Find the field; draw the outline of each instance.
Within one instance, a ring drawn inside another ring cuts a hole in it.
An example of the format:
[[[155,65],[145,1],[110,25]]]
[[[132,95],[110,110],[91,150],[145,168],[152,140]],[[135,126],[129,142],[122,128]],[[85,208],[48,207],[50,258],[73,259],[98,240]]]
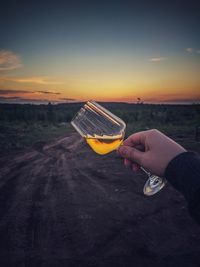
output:
[[[185,199],[168,184],[161,192],[152,197],[145,197],[142,192],[143,185],[147,177],[142,173],[135,174],[131,170],[124,168],[121,160],[115,152],[102,156],[95,154],[72,128],[70,122],[73,116],[82,104],[73,104],[51,105],[45,106],[0,104],[0,111],[0,247],[0,266],[55,267],[84,267],[88,266],[107,267],[158,266],[171,267],[180,266],[195,267],[200,266],[200,228],[189,216]],[[119,116],[127,123],[127,136],[133,132],[153,128],[157,128],[170,136],[190,150],[200,151],[200,140],[196,130],[200,123],[200,105],[182,106],[111,103],[103,103],[106,107]]]
[[[64,135],[73,130],[70,124],[70,122],[74,115],[80,108],[83,103],[75,103],[77,104],[43,105],[18,105],[0,104],[0,151],[5,149],[9,151],[26,148],[40,141],[45,142],[57,137]],[[136,104],[114,103],[104,103],[102,104],[125,121],[127,125],[126,136],[127,136],[134,132],[155,128],[174,138],[188,149],[199,150],[200,146],[199,142],[196,142],[196,127],[200,126],[200,105],[154,105]]]

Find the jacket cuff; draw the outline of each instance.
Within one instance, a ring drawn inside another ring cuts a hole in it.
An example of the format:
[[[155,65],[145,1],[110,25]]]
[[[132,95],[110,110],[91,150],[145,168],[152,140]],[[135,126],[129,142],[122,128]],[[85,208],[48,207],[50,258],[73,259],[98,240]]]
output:
[[[200,190],[200,158],[198,154],[194,152],[183,152],[170,161],[165,171],[165,177],[178,191],[182,192],[185,197],[188,201],[191,201],[196,192]]]

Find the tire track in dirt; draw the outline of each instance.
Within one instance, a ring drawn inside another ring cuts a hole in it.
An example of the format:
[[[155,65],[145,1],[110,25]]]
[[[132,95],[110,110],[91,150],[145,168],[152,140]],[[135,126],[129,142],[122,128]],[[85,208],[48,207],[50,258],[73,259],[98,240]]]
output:
[[[162,261],[162,266],[176,266],[177,258],[181,263],[181,256],[185,259],[195,257],[195,262],[191,261],[191,267],[200,262],[199,252],[200,236],[200,230],[188,215],[183,198],[168,185],[161,193],[152,198],[145,198],[142,193],[144,179],[140,174],[136,176],[129,170],[124,169],[120,159],[114,153],[106,156],[95,155],[77,134],[70,134],[63,138],[59,138],[51,143],[38,143],[31,148],[22,152],[1,156],[0,177],[0,266],[40,266],[45,267],[54,266],[94,266],[111,267],[151,265],[158,266]],[[184,230],[180,229],[180,225],[184,225]],[[173,260],[170,261],[169,254]]]

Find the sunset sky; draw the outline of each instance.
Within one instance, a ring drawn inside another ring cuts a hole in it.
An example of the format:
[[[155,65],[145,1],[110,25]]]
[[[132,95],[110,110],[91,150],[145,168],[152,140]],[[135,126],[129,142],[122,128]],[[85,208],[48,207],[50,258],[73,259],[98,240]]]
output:
[[[102,1],[58,1],[8,1],[1,1],[0,14],[0,102],[34,103],[80,101],[92,99],[99,101],[120,101],[135,102],[139,96],[144,102],[185,102],[192,103],[200,102],[200,34],[199,30],[200,20],[200,6],[199,1],[133,1]]]

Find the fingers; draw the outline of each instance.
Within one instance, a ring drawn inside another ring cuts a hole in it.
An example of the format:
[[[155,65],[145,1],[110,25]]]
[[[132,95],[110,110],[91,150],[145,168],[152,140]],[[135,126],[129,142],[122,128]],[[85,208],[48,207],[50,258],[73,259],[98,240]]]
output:
[[[125,158],[124,160],[124,164],[127,168],[131,166],[132,164],[133,163],[129,160]]]
[[[143,152],[140,151],[132,147],[123,145],[120,148],[119,146],[118,152],[122,157],[133,162],[135,162],[139,164],[140,166],[142,161],[143,156]]]
[[[146,133],[147,132],[143,131],[141,132],[140,132],[133,134],[126,139],[123,143],[123,145],[128,146],[133,146],[140,145],[144,146],[145,145]]]
[[[140,166],[136,163],[132,162],[129,160],[125,158],[124,161],[124,166],[125,164],[126,168],[130,168],[135,172],[139,171],[140,170]]]
[[[138,172],[140,170],[140,166],[136,163],[133,163],[132,165],[132,169],[134,172]]]

